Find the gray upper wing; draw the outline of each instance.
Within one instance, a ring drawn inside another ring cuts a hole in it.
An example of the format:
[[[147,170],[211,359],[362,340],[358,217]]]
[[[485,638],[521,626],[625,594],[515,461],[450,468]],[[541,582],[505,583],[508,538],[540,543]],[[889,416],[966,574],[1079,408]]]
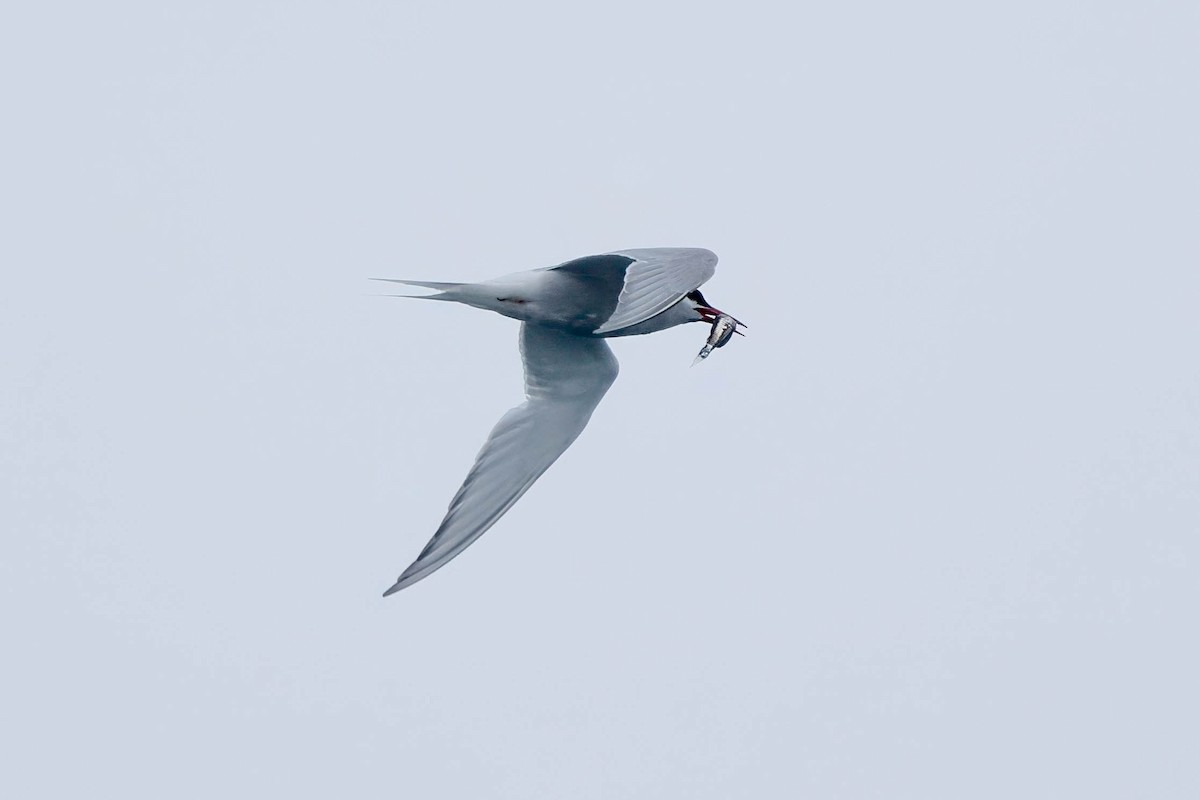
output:
[[[618,364],[609,347],[602,339],[583,337],[525,322],[521,329],[520,343],[525,372],[526,402],[506,413],[491,432],[463,484],[451,502],[444,520],[414,563],[406,569],[385,596],[413,584],[440,568],[488,530],[525,492],[582,432],[595,408],[617,376]]]
[[[718,258],[712,251],[700,248],[650,248],[618,251],[608,255],[617,255],[635,259],[625,269],[624,283],[615,309],[609,318],[594,331],[598,334],[608,333],[640,323],[664,311],[713,276]]]

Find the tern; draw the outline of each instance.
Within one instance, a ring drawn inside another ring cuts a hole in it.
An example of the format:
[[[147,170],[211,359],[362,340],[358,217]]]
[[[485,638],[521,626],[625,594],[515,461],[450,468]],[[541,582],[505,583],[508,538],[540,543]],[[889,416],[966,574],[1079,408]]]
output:
[[[462,303],[521,320],[520,349],[524,370],[525,402],[507,412],[493,428],[436,532],[417,558],[385,593],[385,597],[413,584],[442,567],[493,526],[576,439],[618,374],[618,363],[604,338],[652,333],[686,323],[733,319],[709,304],[697,288],[714,275],[717,255],[701,248],[650,248],[624,250],[579,258],[555,266],[517,273],[479,283],[452,283],[390,279],[379,279],[439,291],[432,295],[402,296]]]

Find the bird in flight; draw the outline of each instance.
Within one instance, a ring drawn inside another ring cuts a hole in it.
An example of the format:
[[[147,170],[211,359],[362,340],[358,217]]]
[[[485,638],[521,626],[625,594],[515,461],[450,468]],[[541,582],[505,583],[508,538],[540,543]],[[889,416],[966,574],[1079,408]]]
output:
[[[520,349],[524,368],[526,401],[506,413],[492,430],[436,532],[420,554],[385,593],[385,597],[419,581],[446,564],[495,524],[582,432],[591,415],[618,374],[618,363],[604,338],[651,333],[689,322],[713,323],[708,349],[726,343],[740,322],[709,305],[697,288],[714,275],[717,255],[700,248],[653,248],[626,250],[579,258],[551,267],[516,273],[480,283],[450,283],[387,279],[392,282],[438,290],[437,294],[418,297],[462,303],[521,320]]]

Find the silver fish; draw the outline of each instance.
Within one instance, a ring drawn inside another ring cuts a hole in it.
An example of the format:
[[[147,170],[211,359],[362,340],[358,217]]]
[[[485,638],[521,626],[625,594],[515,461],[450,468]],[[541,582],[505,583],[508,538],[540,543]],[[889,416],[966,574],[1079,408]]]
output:
[[[714,319],[710,333],[705,346],[701,350],[693,362],[693,366],[709,356],[712,350],[724,346],[736,331],[738,321],[728,314],[720,314]]]

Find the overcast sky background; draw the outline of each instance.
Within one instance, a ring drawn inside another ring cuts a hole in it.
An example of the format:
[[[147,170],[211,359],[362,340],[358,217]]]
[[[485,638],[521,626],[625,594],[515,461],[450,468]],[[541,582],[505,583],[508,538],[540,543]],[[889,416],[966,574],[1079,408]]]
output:
[[[0,621],[4,637],[0,790],[6,797],[495,797],[1194,798],[1199,794],[1200,334],[1200,11],[1195,3],[1040,2],[789,4],[291,2],[10,4],[0,18],[2,256],[0,304]],[[471,308],[376,298],[369,276],[472,281],[621,247],[707,246],[722,258],[705,296],[749,324],[751,333],[689,370],[708,330],[699,325],[613,342],[623,373],[576,444],[487,535],[437,575],[385,601],[379,597],[428,540],[493,422],[522,397],[515,322]]]

